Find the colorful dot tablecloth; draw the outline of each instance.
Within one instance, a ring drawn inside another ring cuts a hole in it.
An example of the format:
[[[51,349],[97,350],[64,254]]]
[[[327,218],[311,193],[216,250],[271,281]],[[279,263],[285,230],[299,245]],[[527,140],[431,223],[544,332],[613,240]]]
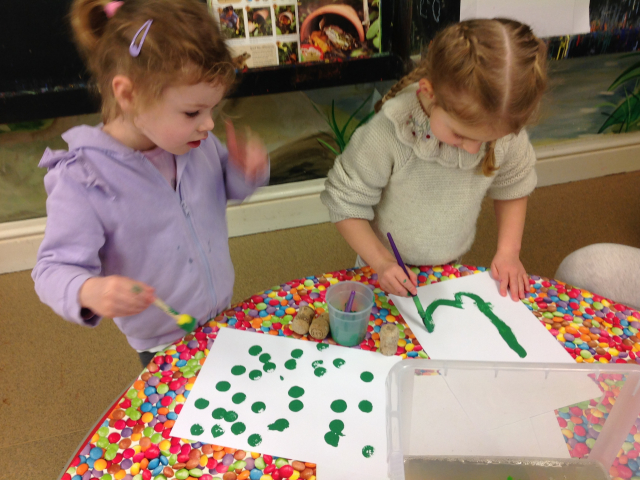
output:
[[[223,328],[234,328],[269,335],[294,337],[304,341],[318,341],[313,338],[296,334],[288,327],[300,306],[311,305],[319,314],[327,308],[323,297],[329,286],[340,281],[351,280],[369,284],[376,295],[365,340],[356,349],[378,350],[380,328],[387,323],[396,325],[400,336],[396,354],[404,358],[428,357],[393,304],[378,287],[377,276],[368,266],[295,280],[255,295],[236,305],[157,355],[131,387],[113,406],[91,433],[62,476],[62,480],[132,480],[199,479],[246,480],[315,479],[317,466],[302,459],[277,458],[261,452],[250,452],[217,445],[208,445],[172,437],[171,430],[193,385],[219,330]],[[548,279],[532,276],[524,303],[577,362],[597,362],[638,363],[640,314],[626,307],[585,291]],[[602,402],[590,401],[557,410],[557,419],[572,457],[580,458],[588,455],[615,399],[623,378],[594,378],[606,396]],[[630,432],[609,473],[612,478],[640,480],[640,419]],[[440,267],[412,267],[421,286],[482,272],[485,268],[460,265],[447,265]],[[335,343],[329,338],[324,343]]]

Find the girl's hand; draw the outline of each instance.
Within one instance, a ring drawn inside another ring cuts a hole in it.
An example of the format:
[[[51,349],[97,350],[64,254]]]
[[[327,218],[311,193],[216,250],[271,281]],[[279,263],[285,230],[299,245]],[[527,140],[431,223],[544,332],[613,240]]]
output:
[[[80,305],[93,311],[97,315],[110,318],[134,315],[140,313],[150,306],[155,297],[153,288],[143,283],[121,276],[114,275],[105,277],[92,277],[85,282],[80,289],[79,294]]]
[[[524,268],[519,258],[518,254],[503,253],[498,250],[491,264],[491,274],[494,279],[500,282],[499,292],[503,296],[507,296],[507,289],[509,290],[511,298],[515,301],[520,299],[524,299],[526,289],[528,285],[528,277]]]
[[[254,182],[265,174],[268,167],[268,156],[266,148],[260,139],[247,128],[248,136],[237,135],[231,120],[226,121],[227,148],[229,152],[229,159],[239,168],[243,171],[246,179],[250,182]]]
[[[417,294],[417,276],[410,269],[406,269],[409,273],[409,279],[395,260],[391,261],[385,259],[372,268],[378,275],[378,281],[381,289],[388,293],[405,297],[411,294]]]

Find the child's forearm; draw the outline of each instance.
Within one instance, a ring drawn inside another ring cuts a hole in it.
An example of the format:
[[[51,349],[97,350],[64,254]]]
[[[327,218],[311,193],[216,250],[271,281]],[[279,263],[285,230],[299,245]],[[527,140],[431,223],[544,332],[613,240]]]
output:
[[[519,255],[521,246],[525,220],[528,197],[517,198],[519,199],[507,200],[494,200],[494,208],[496,216],[498,231],[498,242],[497,251]]]
[[[375,270],[377,265],[382,261],[390,261],[395,262],[393,255],[383,245],[373,231],[369,223],[366,219],[350,218],[336,223],[336,227],[347,242],[365,262]]]

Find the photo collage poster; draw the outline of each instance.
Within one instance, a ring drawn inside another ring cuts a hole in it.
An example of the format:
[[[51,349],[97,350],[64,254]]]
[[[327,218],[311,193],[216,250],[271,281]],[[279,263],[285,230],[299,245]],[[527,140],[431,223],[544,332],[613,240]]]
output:
[[[225,1],[208,0],[209,10],[218,21],[238,70],[311,62],[336,62],[357,58],[368,58],[381,51],[381,40],[379,0],[345,0],[341,3],[335,3],[331,0],[239,0]]]

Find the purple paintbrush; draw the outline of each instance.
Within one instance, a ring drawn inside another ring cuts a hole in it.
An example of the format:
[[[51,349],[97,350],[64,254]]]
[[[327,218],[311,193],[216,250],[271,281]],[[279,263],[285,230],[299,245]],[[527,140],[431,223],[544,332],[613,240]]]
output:
[[[355,295],[355,290],[353,290],[350,295],[345,307],[345,312],[350,312],[352,311],[352,307]]]

